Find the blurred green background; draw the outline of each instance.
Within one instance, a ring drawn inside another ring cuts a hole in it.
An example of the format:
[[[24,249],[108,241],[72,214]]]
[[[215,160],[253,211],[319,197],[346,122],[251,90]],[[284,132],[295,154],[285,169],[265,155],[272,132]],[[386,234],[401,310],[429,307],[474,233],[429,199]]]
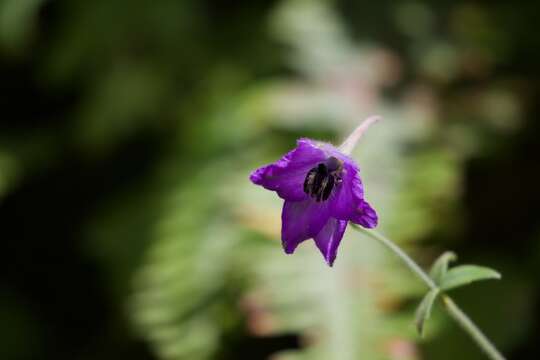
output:
[[[279,240],[281,201],[272,193],[251,185],[247,177],[252,169],[272,161],[293,147],[296,137],[307,136],[337,143],[366,116],[379,113],[385,120],[372,128],[353,154],[361,166],[367,197],[380,214],[379,230],[399,243],[426,267],[444,250],[456,250],[462,263],[478,263],[501,270],[504,279],[455,290],[454,297],[510,359],[539,359],[540,303],[540,243],[539,88],[540,38],[535,27],[540,6],[534,2],[484,1],[338,1],[294,0],[271,1],[181,0],[0,0],[0,238],[2,242],[0,296],[0,359],[124,359],[421,360],[483,359],[482,355],[440,308],[436,308],[423,340],[414,333],[414,309],[425,290],[420,282],[380,246],[349,228],[333,268],[328,268],[312,242],[303,243],[294,256],[284,256]]]

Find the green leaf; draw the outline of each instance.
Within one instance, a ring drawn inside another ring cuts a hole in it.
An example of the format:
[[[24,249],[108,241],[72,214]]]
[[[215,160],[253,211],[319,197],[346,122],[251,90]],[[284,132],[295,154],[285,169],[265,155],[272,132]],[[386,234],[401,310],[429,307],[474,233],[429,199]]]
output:
[[[453,252],[447,251],[440,255],[439,257],[434,263],[431,268],[430,273],[430,277],[434,280],[436,284],[440,284],[442,278],[446,275],[448,268],[450,262],[457,260],[457,255]]]
[[[431,289],[425,296],[419,305],[416,311],[415,320],[416,327],[418,332],[420,336],[423,336],[424,324],[429,319],[433,305],[439,294],[441,290],[437,289]]]
[[[478,281],[492,279],[500,279],[501,275],[496,271],[490,268],[473,265],[464,265],[452,268],[443,276],[439,285],[442,290],[448,290],[472,283]]]

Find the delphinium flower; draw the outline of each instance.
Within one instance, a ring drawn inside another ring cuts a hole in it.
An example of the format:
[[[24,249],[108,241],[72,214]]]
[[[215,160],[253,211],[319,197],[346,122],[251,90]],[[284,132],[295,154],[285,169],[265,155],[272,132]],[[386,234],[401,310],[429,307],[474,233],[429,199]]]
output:
[[[283,247],[287,254],[292,254],[300,243],[308,239],[314,239],[316,245],[321,252],[329,266],[332,266],[336,257],[338,248],[349,221],[367,228],[373,228],[377,225],[378,219],[376,212],[364,198],[364,189],[360,177],[359,168],[350,155],[358,140],[369,126],[380,118],[370,117],[354,130],[341,146],[336,147],[328,143],[302,138],[297,141],[297,147],[274,163],[257,169],[251,174],[250,179],[253,183],[275,192],[284,200],[281,235]]]
[[[491,360],[505,360],[504,357],[476,325],[445,292],[451,289],[463,286],[479,280],[499,279],[501,274],[489,268],[472,265],[465,265],[449,268],[449,262],[455,259],[455,254],[445,253],[435,262],[429,275],[402,250],[390,240],[369,228],[377,227],[378,219],[376,212],[364,198],[364,190],[359,174],[359,169],[350,155],[358,140],[370,125],[380,118],[370,117],[354,130],[341,146],[335,147],[328,143],[302,138],[297,141],[297,147],[288,153],[275,163],[257,169],[249,176],[252,182],[276,193],[284,200],[281,233],[283,247],[286,253],[292,254],[300,243],[308,239],[313,239],[330,267],[334,264],[338,248],[349,221],[367,229],[359,228],[362,233],[379,242],[396,255],[428,286],[429,290],[421,302],[416,313],[416,323],[420,335],[436,299],[441,298],[447,310]]]

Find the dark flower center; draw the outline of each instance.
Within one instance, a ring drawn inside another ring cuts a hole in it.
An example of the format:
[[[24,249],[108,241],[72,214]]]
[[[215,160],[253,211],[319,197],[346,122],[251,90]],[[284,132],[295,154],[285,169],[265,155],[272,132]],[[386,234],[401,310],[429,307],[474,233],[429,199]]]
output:
[[[341,182],[341,171],[343,167],[343,162],[335,157],[330,157],[324,162],[319,164],[307,173],[304,183],[304,192],[314,198],[317,202],[324,201],[328,199],[334,187]]]

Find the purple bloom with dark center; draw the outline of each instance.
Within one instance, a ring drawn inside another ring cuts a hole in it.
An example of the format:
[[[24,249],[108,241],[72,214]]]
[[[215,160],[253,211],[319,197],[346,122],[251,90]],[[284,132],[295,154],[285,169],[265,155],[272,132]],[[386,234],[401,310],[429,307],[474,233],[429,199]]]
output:
[[[349,155],[360,137],[373,122],[377,121],[379,117],[371,117],[362,123],[338,149],[330,144],[304,138],[297,140],[297,147],[276,162],[258,169],[251,174],[250,179],[253,183],[275,192],[285,200],[282,212],[282,244],[287,255],[293,253],[298,245],[305,240],[312,238],[323,255],[328,265],[332,266],[337,254],[337,250],[349,221],[370,229],[377,225],[378,219],[376,212],[364,199],[364,191],[358,167]]]

